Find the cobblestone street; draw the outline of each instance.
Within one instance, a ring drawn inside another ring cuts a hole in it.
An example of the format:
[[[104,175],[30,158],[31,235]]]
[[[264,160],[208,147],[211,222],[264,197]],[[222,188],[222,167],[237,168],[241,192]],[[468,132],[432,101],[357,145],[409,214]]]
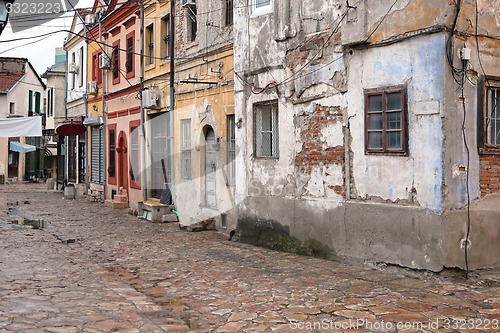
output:
[[[229,241],[227,235],[217,232],[188,233],[180,230],[177,223],[166,224],[146,222],[128,214],[127,210],[113,210],[99,203],[89,203],[86,199],[64,200],[61,192],[45,191],[45,184],[0,185],[0,332],[59,332],[63,333],[84,332],[353,332],[500,332],[500,279],[494,271],[473,272],[471,280],[466,281],[458,275],[440,276],[420,272],[418,277],[406,277],[396,271],[381,271],[274,251]],[[42,220],[45,227],[19,225]]]

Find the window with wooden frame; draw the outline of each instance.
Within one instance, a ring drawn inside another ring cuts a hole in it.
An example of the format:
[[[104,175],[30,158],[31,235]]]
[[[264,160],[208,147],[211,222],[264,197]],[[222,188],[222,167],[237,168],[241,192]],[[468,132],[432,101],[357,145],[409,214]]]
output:
[[[162,18],[161,25],[162,23],[161,32],[162,39],[161,50],[161,57],[162,59],[166,59],[170,57],[170,39],[171,41],[170,32],[170,15],[167,15]]]
[[[152,24],[146,28],[146,39],[145,37],[146,43],[146,65],[150,65],[154,64],[154,25]]]
[[[130,184],[132,188],[139,189],[141,188],[140,183],[140,176],[141,172],[140,167],[140,145],[139,147],[140,134],[139,130],[140,126],[140,120],[135,120],[130,122],[130,139],[131,143],[130,145],[131,149],[130,156],[130,178],[131,182]]]
[[[258,158],[279,158],[279,144],[278,121],[278,104],[276,100],[271,102],[258,103],[254,105],[255,125],[255,156]]]
[[[134,59],[135,59],[134,55],[135,51],[135,34],[136,33],[132,32],[126,35],[126,62],[125,66],[126,70],[126,77],[127,79],[132,78],[135,74],[135,64]]]
[[[491,152],[500,153],[500,77],[482,77],[478,85],[479,92],[478,105],[478,117],[479,121],[478,140],[480,152]]]
[[[197,10],[196,6],[189,6],[187,7],[186,8],[187,26],[188,40],[193,43],[196,39],[197,33]]]
[[[233,25],[234,21],[233,16],[234,0],[225,0],[225,26],[229,26]]]
[[[406,95],[406,88],[402,87],[394,87],[396,88],[378,89],[365,91],[365,152],[368,154],[374,154],[378,153],[387,154],[407,154],[407,118]]]
[[[112,64],[112,74],[113,84],[116,84],[120,82],[120,53],[119,49],[120,49],[119,41],[118,41],[114,43],[113,44],[113,48],[111,56]]]
[[[100,56],[101,58],[102,51],[97,52],[93,53],[92,60],[92,80],[97,82],[98,86],[102,86],[102,70],[100,69],[99,62]]]

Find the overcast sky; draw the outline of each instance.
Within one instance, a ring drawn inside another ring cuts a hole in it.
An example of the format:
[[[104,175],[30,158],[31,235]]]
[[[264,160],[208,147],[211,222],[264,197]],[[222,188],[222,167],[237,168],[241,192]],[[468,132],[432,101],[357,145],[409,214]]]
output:
[[[73,18],[73,12],[69,12],[59,19],[53,20],[42,25],[26,30],[14,33],[12,31],[10,25],[7,26],[0,37],[0,57],[20,57],[27,58],[35,68],[39,75],[43,74],[47,68],[55,63],[55,48],[63,46],[64,40],[67,36],[67,32],[60,32],[40,41],[36,42],[39,38],[25,40],[14,42],[1,42],[15,39],[36,36],[60,30],[69,29]],[[76,8],[88,8],[93,6],[94,0],[80,0]]]

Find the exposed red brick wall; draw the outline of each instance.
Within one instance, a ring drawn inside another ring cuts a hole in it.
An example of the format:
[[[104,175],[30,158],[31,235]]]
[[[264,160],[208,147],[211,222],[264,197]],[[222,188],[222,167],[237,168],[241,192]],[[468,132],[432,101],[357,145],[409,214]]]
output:
[[[480,183],[481,197],[491,193],[496,193],[500,191],[500,155],[492,155],[484,154],[480,156]]]
[[[339,107],[328,107],[317,105],[313,113],[300,116],[299,125],[301,128],[301,140],[303,144],[302,150],[295,156],[295,165],[301,171],[310,173],[315,166],[328,165],[344,165],[345,159],[345,149],[343,145],[334,147],[323,148],[324,144],[321,140],[321,131],[329,124],[334,124],[343,120],[342,112]],[[337,193],[345,197],[345,186],[328,186]]]

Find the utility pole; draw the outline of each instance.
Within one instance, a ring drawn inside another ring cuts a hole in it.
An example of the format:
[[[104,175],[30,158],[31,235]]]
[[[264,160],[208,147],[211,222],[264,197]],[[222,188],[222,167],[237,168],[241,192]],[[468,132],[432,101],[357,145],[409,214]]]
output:
[[[169,176],[171,185],[170,187],[172,194],[172,198],[175,203],[175,193],[174,178],[175,174],[174,159],[174,146],[175,148],[174,139],[174,124],[175,116],[174,118],[175,102],[175,89],[174,85],[175,81],[175,58],[174,54],[175,48],[175,0],[170,0],[170,41],[169,45],[170,51],[170,87],[169,91],[170,95],[169,127],[169,134],[171,138],[169,150],[170,174]]]
[[[103,126],[102,124],[103,131],[102,135],[103,145],[103,154],[102,159],[103,157],[104,171],[103,169],[104,175],[104,197],[106,200],[107,178],[107,170],[106,147],[106,141],[107,127],[105,106],[106,82],[106,70],[104,65],[101,69],[102,73],[102,90],[101,94],[102,100],[102,110]],[[107,51],[103,47],[102,21],[102,15],[99,15],[99,39],[100,47],[103,51],[101,57],[108,57]],[[100,66],[101,59],[99,59],[98,63]]]
[[[144,104],[142,98],[142,93],[144,89],[144,21],[144,5],[143,0],[138,1],[140,8],[140,95],[140,124],[142,134],[141,147],[141,156],[142,164],[141,162],[142,173],[141,171],[142,192],[143,200],[147,200],[148,196],[147,183],[148,185],[148,174],[146,164],[147,166],[146,160],[147,156],[146,151],[147,146],[146,141],[145,115]]]

